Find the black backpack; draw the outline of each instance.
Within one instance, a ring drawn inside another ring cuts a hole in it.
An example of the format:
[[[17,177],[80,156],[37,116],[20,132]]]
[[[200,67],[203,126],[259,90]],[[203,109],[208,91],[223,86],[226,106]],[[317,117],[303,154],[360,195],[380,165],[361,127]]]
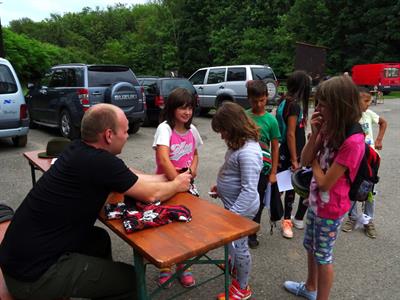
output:
[[[346,174],[348,179],[350,183],[350,187],[349,196],[351,201],[358,201],[362,202],[368,200],[370,195],[372,195],[375,184],[379,182],[378,172],[380,164],[380,156],[369,144],[365,143],[365,152],[362,158],[360,165],[353,182],[351,181],[347,170]],[[362,128],[360,124],[354,124],[346,136],[348,137],[354,134],[360,133],[364,133]]]

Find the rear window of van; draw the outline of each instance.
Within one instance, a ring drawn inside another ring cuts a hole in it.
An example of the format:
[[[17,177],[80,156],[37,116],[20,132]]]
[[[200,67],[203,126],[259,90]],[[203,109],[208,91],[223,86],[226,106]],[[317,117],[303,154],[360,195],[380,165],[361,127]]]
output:
[[[11,71],[8,66],[0,64],[0,94],[16,93],[17,91],[17,85],[13,75]]]

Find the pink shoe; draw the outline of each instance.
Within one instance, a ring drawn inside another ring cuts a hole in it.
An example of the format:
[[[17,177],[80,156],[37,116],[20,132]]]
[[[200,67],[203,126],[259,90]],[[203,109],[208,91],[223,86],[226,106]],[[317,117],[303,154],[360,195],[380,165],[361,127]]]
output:
[[[190,268],[184,270],[180,277],[179,276],[179,280],[182,285],[183,286],[187,288],[190,287],[194,286],[196,283]],[[182,264],[178,264],[177,267],[177,271],[182,270],[184,267],[184,265]]]
[[[158,280],[158,284],[159,286],[164,288],[167,289],[171,288],[172,284],[172,282],[166,285],[164,285],[172,276],[171,268],[162,268],[164,269],[160,269],[160,271]]]

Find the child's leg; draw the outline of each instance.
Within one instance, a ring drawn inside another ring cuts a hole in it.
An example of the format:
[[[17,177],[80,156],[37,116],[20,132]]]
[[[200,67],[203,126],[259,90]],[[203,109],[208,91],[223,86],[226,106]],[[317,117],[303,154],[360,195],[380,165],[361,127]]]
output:
[[[234,265],[237,271],[237,280],[239,283],[241,289],[246,289],[247,285],[248,286],[252,260],[251,261],[251,256],[248,245],[247,237],[245,237],[232,242],[233,247],[232,249],[234,253],[231,257],[234,258]]]
[[[309,291],[315,291],[317,288],[317,278],[318,280],[317,264],[314,256],[315,232],[315,216],[314,212],[310,208],[306,216],[306,225],[304,238],[303,245],[307,251],[308,275],[307,274],[306,289]]]
[[[351,210],[350,210],[348,215],[350,219],[356,219],[358,214],[357,203],[356,201],[351,201]]]
[[[314,253],[315,259],[318,265],[318,288],[317,299],[320,300],[328,299],[329,295],[333,282],[333,278],[334,274],[333,269],[333,258],[332,254],[336,239],[339,232],[339,229],[343,221],[344,217],[336,219],[328,219],[317,217],[315,219],[315,251]]]
[[[372,221],[374,217],[375,203],[375,199],[365,201],[364,206],[364,212],[367,216],[371,217],[371,221]]]
[[[300,197],[299,200],[299,202],[297,210],[295,217],[296,220],[303,220],[305,214],[307,210],[308,206],[307,206],[302,202],[304,202],[304,198]]]
[[[291,219],[291,214],[295,198],[295,194],[294,190],[290,190],[285,192],[284,204],[284,219]]]

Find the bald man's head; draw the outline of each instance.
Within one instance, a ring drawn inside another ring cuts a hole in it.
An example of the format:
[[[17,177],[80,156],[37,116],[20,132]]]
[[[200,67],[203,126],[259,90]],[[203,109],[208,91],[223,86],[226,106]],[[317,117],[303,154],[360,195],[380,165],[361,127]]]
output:
[[[103,132],[107,129],[110,129],[114,132],[116,132],[119,125],[118,115],[124,112],[116,106],[109,104],[98,104],[93,106],[86,111],[83,117],[81,124],[81,136],[83,141],[91,143],[94,143],[98,141],[99,134]]]

